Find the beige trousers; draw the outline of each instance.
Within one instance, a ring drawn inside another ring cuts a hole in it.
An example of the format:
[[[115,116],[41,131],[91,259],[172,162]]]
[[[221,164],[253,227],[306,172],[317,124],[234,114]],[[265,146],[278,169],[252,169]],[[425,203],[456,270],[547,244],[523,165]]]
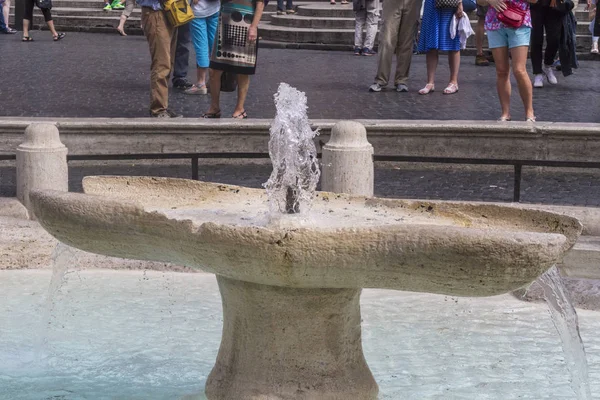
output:
[[[156,11],[148,7],[142,7],[142,21],[144,33],[148,42],[151,56],[151,90],[150,113],[155,114],[168,109],[168,81],[171,71],[175,54],[176,36],[177,31],[169,22],[163,11]]]
[[[389,79],[392,63],[392,58],[395,51],[396,59],[397,63],[394,81],[395,85],[407,83],[412,58],[413,42],[415,35],[415,31],[421,6],[421,0],[385,0],[383,3],[383,11],[382,15],[384,20],[382,29],[380,33],[379,48],[379,64],[375,82],[382,86],[387,86]]]

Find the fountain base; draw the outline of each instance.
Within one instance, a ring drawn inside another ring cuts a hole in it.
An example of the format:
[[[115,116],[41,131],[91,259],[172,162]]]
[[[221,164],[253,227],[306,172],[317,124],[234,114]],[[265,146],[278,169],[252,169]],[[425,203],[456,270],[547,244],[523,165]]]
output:
[[[289,400],[293,399],[312,400],[345,400],[349,399],[376,400],[378,392],[378,387],[364,358],[361,340],[360,289],[302,289],[279,287],[250,283],[217,276],[222,298],[224,318],[222,339],[216,363],[207,381],[206,394],[209,400]]]

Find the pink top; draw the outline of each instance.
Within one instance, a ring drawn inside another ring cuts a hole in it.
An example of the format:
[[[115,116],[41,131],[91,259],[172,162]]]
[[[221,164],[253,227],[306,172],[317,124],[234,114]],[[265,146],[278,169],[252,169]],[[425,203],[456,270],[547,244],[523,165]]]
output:
[[[485,30],[491,31],[496,30],[503,28],[511,28],[506,26],[498,20],[497,15],[497,11],[492,7],[488,5],[488,9],[485,20]],[[511,2],[516,5],[523,10],[527,12],[522,26],[532,27],[530,11],[529,2],[525,0],[506,0],[506,2]]]

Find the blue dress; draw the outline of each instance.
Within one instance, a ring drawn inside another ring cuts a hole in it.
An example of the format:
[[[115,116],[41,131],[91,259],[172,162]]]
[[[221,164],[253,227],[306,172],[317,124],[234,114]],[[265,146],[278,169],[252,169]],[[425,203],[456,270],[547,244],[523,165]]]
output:
[[[460,51],[460,39],[458,34],[451,40],[449,29],[452,17],[457,10],[450,8],[439,9],[435,7],[435,0],[425,0],[424,9],[418,46],[419,53],[425,53],[430,50],[436,49],[442,51]]]

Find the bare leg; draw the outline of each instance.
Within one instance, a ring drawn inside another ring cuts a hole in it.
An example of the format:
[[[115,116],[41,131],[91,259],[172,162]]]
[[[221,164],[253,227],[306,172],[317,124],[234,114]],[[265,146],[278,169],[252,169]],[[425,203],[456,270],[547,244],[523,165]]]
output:
[[[497,90],[502,111],[501,119],[510,119],[510,100],[511,94],[510,69],[508,51],[508,47],[492,48],[492,52],[495,62],[497,78]]]
[[[438,58],[439,58],[437,50],[431,50],[426,53],[427,78],[427,84],[434,84],[435,79],[435,75],[438,63]]]
[[[29,35],[29,31],[30,21],[27,19],[23,19],[23,37],[28,37]]]
[[[518,85],[519,91],[525,110],[526,118],[535,118],[533,107],[533,100],[532,98],[533,90],[531,81],[526,69],[526,64],[528,52],[528,46],[519,46],[511,49],[513,75],[515,76]]]
[[[51,20],[52,21],[47,21],[47,24],[49,29],[52,34],[53,37],[57,37],[58,35],[57,31],[55,29],[53,21]]]
[[[485,33],[484,27],[485,25],[485,17],[478,17],[477,26],[476,24],[475,31],[475,38],[477,55],[483,55],[483,44]]]
[[[460,64],[460,51],[449,51],[448,54],[448,59],[450,71],[450,84],[454,84],[458,85],[458,76]]]
[[[9,20],[10,2],[11,4],[10,0],[5,0],[2,9],[3,14],[6,27],[7,28],[9,28]]]
[[[220,112],[220,98],[221,78],[223,71],[211,69],[209,71],[209,82],[211,102],[209,109],[207,113],[211,114]]]
[[[233,114],[235,116],[242,114],[245,110],[244,106],[246,97],[248,92],[250,82],[249,75],[237,74],[238,90],[238,94],[236,107]]]
[[[198,86],[205,85],[206,83],[206,76],[207,68],[197,68],[197,84]]]
[[[123,36],[127,36],[127,35],[124,31],[124,27],[125,23],[127,20],[127,16],[123,15],[121,15],[119,24],[117,28],[117,31]]]

